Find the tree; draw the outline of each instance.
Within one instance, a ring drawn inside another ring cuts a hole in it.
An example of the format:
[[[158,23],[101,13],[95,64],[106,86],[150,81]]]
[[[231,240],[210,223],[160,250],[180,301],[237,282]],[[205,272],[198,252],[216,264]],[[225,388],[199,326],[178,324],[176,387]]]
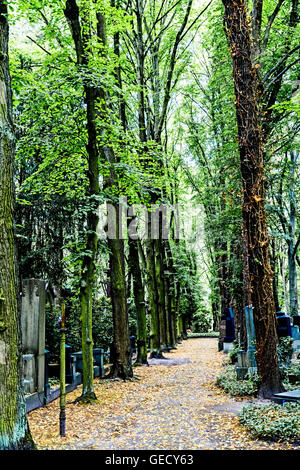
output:
[[[0,381],[1,385],[0,390],[0,449],[13,450],[35,448],[27,423],[25,399],[23,393],[22,360],[22,351],[20,337],[20,318],[17,297],[19,290],[17,282],[15,259],[13,216],[13,190],[12,179],[15,148],[15,139],[12,118],[12,95],[9,69],[8,46],[9,35],[7,15],[8,15],[6,1],[0,0],[0,72],[1,102],[0,125],[1,129],[0,152]]]
[[[252,58],[251,40],[246,7],[244,1],[223,0],[225,11],[225,22],[233,63],[233,77],[235,89],[235,100],[238,129],[239,148],[243,188],[243,204],[242,209],[243,229],[244,301],[245,305],[253,304],[256,335],[256,357],[258,368],[258,373],[261,379],[259,392],[260,396],[267,398],[283,390],[278,364],[277,351],[276,315],[272,284],[272,274],[269,257],[269,239],[264,202],[264,177],[263,146],[258,99],[258,86],[256,70]]]

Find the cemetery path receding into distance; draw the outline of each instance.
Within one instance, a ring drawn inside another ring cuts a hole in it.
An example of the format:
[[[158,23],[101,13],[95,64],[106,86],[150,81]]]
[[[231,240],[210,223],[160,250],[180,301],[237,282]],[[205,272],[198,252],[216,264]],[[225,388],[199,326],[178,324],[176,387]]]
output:
[[[193,338],[180,343],[177,349],[164,355],[169,359],[163,362],[167,365],[158,364],[135,368],[136,379],[130,382],[99,380],[95,379],[95,389],[99,403],[91,405],[84,405],[71,403],[82,393],[80,388],[67,395],[67,409],[66,438],[59,437],[59,399],[44,407],[29,413],[29,422],[34,439],[39,449],[122,450],[239,450],[291,450],[300,448],[284,442],[271,443],[252,439],[243,427],[239,425],[237,414],[250,400],[233,399],[214,385],[215,378],[221,370],[225,354],[217,352],[217,338]]]

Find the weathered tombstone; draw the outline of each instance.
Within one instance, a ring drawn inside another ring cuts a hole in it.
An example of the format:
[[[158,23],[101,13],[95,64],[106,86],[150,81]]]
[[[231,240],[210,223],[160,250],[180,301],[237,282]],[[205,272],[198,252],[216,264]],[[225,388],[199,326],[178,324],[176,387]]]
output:
[[[23,280],[22,293],[21,328],[22,338],[22,351],[24,356],[25,376],[25,390],[32,394],[32,390],[39,392],[44,392],[45,380],[45,291],[46,281],[33,279],[27,279]],[[29,381],[30,383],[28,388]]]
[[[232,348],[233,350],[233,343],[235,338],[234,317],[233,311],[232,308],[227,308],[226,315],[226,321],[225,325],[226,327],[225,334],[226,332],[223,342],[223,349],[224,353],[228,353]]]
[[[73,379],[73,383],[77,385],[82,384],[83,364],[82,351],[70,354],[73,359],[72,371]],[[103,360],[104,352],[102,348],[93,349],[94,368],[94,378],[99,376],[104,377],[104,367]]]
[[[257,365],[255,357],[256,348],[255,344],[256,340],[255,328],[254,323],[253,312],[253,308],[251,304],[250,306],[246,306],[244,309],[245,314],[245,318],[247,337],[247,352],[249,359],[250,367],[249,365],[250,371],[248,372],[253,373],[257,372]]]
[[[104,349],[100,348],[96,348],[94,349],[93,350],[93,354],[95,366],[99,368],[99,372],[98,376],[100,377],[104,377],[105,373],[104,368]]]
[[[240,380],[247,378],[245,377],[257,373],[257,364],[255,358],[255,354],[256,350],[255,343],[256,338],[255,331],[253,315],[253,309],[251,305],[244,308],[246,329],[247,337],[247,352],[242,350],[238,351],[237,355],[238,361],[238,365],[236,366],[237,378]]]
[[[36,389],[36,384],[35,363],[35,358],[34,354],[24,354],[23,357],[23,382],[24,390],[25,394],[31,394],[35,393]]]
[[[78,385],[82,383],[83,364],[82,359],[82,352],[74,352],[76,353],[72,353],[71,357],[73,358],[73,380],[76,385]]]
[[[243,350],[239,350],[237,353],[237,359],[238,363],[236,367],[237,376],[238,380],[243,380],[244,378],[245,380],[248,375],[248,370],[250,365],[249,360],[249,358],[247,352]]]

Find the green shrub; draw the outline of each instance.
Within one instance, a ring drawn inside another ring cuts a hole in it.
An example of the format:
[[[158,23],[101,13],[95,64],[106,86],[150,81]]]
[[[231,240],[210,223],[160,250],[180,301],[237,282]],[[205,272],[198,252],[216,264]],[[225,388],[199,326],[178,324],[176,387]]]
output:
[[[300,441],[300,404],[292,402],[287,402],[282,405],[279,405],[274,403],[267,405],[251,405],[244,407],[239,416],[239,422],[248,429],[253,437],[271,440],[283,439],[287,440]]]
[[[229,361],[232,365],[233,364],[237,363],[238,358],[237,355],[238,352],[241,348],[237,341],[234,341],[234,347],[229,353]]]
[[[257,375],[253,375],[251,378],[244,380],[237,380],[236,370],[234,366],[227,366],[223,372],[216,378],[216,384],[221,388],[227,393],[229,393],[233,396],[252,396],[257,394],[258,389],[259,379]]]
[[[293,364],[289,367],[286,367],[282,369],[281,369],[283,376],[283,384],[286,390],[288,391],[298,389],[300,388],[300,364]]]
[[[282,337],[284,338],[280,338],[280,341],[277,348],[278,352],[278,357],[279,365],[284,367],[288,367],[290,365],[293,352],[293,338],[289,337]]]

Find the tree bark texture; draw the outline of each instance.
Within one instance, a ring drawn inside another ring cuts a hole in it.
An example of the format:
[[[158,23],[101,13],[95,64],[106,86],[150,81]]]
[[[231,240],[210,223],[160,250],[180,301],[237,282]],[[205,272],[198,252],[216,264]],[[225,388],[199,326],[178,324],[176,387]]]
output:
[[[12,99],[8,52],[8,42],[9,34],[7,16],[7,4],[2,0],[0,0],[0,94],[1,98],[0,107],[0,130],[1,134],[0,141],[0,450],[9,450],[34,449],[34,444],[28,426],[26,414],[26,406],[23,392],[22,361],[22,353],[20,331],[20,317],[18,309],[17,292],[18,292],[15,259],[13,216],[13,193],[12,172],[15,149],[15,139],[12,118]]]

